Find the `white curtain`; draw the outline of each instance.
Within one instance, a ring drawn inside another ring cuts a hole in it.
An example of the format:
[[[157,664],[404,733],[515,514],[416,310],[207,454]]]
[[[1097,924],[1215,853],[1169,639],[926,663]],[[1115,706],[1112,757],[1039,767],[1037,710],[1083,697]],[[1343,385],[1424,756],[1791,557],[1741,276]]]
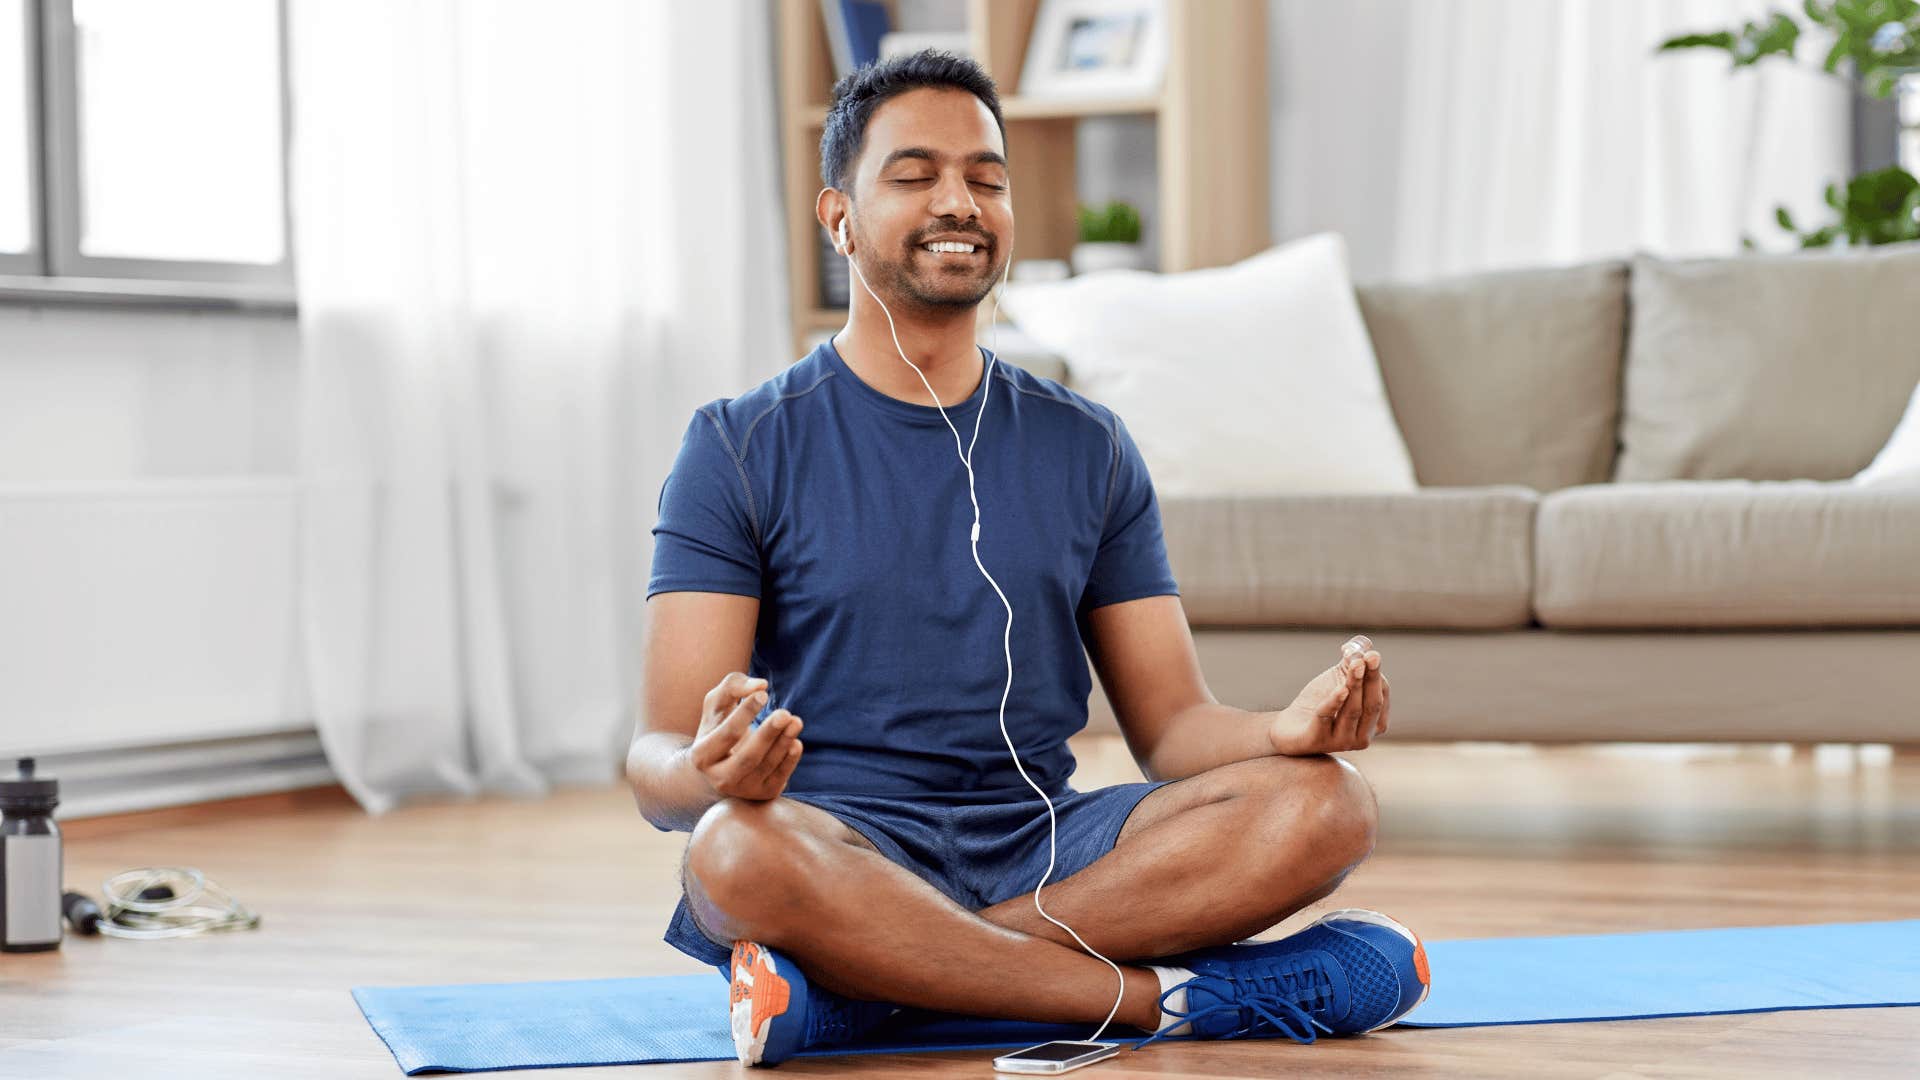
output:
[[[615,778],[638,696],[642,598],[658,489],[695,405],[752,384],[789,363],[769,9],[759,0],[696,4],[579,0],[293,0],[289,24],[293,89],[292,164],[303,357],[301,610],[313,711],[332,766],[355,797],[374,813],[419,793],[541,792],[553,784]]]
[[[1654,52],[1657,43],[1679,33],[1734,28],[1781,5],[1771,0],[1421,0],[1406,5],[1407,59],[1393,272],[1401,277],[1578,261],[1645,250],[1669,256],[1737,253],[1743,230],[1767,249],[1795,246],[1773,222],[1774,206],[1787,205],[1804,231],[1825,220],[1821,191],[1849,174],[1851,91],[1843,81],[1815,70],[1829,43],[1803,34],[1798,62],[1773,57],[1733,73],[1725,51]]]
[[[1774,57],[1735,72],[1724,52],[1696,50],[1655,54],[1655,44],[1678,33],[1734,27],[1773,8],[1799,9],[1771,0],[1273,0],[1272,76],[1276,240],[1332,229],[1345,234],[1356,279],[1411,278],[1506,267],[1569,263],[1645,250],[1665,255],[1732,254],[1746,230],[1768,249],[1791,244],[1772,223],[1773,206],[1786,204],[1799,222],[1824,223],[1821,190],[1848,173],[1850,120],[1847,84],[1813,69],[1829,42],[1803,36],[1798,62]]]

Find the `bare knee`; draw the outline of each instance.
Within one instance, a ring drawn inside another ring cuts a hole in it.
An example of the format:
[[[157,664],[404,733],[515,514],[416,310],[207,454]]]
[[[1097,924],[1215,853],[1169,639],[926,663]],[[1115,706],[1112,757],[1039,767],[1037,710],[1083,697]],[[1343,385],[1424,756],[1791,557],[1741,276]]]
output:
[[[785,818],[775,800],[759,801],[725,798],[711,806],[697,822],[687,845],[685,873],[689,902],[698,909],[695,916],[710,930],[734,938],[751,937],[769,910],[784,906],[784,900],[806,876],[799,867],[804,838]]]
[[[1325,800],[1327,811],[1339,824],[1341,831],[1348,833],[1357,854],[1353,861],[1355,865],[1370,855],[1376,843],[1379,823],[1379,809],[1376,794],[1371,784],[1354,764],[1344,759],[1334,758],[1341,774],[1339,782]]]
[[[1268,816],[1274,828],[1292,834],[1286,838],[1296,842],[1275,846],[1296,849],[1303,838],[1317,863],[1325,868],[1334,885],[1367,858],[1374,848],[1378,826],[1378,804],[1371,785],[1350,762],[1326,754],[1307,757],[1268,759],[1280,763],[1269,767],[1264,778]]]

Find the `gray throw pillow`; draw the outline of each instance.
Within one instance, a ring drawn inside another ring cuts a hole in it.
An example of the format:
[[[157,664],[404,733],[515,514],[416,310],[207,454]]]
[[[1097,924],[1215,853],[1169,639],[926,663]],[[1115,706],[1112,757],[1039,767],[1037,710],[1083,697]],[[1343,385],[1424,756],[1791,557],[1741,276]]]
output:
[[[1392,408],[1422,487],[1521,484],[1543,492],[1607,479],[1613,465],[1626,315],[1626,264],[1622,259],[1578,265],[1497,271],[1406,283],[1386,282],[1357,285],[1356,290]]]
[[[1920,242],[1872,248],[1671,260],[1641,253],[1633,259],[1630,291],[1631,321],[1624,377],[1621,448],[1614,479],[1628,482],[1678,479],[1833,480],[1849,477],[1867,465],[1893,432],[1920,371]]]

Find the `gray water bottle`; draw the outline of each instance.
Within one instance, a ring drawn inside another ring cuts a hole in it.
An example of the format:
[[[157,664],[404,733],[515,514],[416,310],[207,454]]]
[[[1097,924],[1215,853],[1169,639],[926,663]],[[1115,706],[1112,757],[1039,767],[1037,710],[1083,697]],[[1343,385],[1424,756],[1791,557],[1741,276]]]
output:
[[[0,952],[29,952],[56,949],[62,943],[61,898],[63,859],[60,832],[51,815],[59,800],[57,780],[34,777],[34,759],[21,758],[17,778],[0,779]]]

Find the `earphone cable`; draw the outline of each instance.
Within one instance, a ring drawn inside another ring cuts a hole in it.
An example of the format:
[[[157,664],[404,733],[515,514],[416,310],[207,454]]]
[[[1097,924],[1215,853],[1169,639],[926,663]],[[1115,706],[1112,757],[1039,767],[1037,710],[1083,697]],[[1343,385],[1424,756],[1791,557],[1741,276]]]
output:
[[[105,909],[97,929],[106,936],[133,939],[156,939],[182,937],[207,932],[257,928],[261,916],[242,905],[234,896],[196,867],[140,867],[117,873],[103,882]],[[163,886],[163,898],[144,899],[147,890]]]
[[[1125,995],[1125,975],[1116,963],[1087,944],[1075,930],[1046,911],[1040,900],[1041,890],[1055,868],[1057,856],[1057,814],[1051,799],[1029,776],[1019,758],[1006,725],[1005,708],[1011,689],[1013,673],[1010,644],[1013,610],[1008,599],[979,557],[980,513],[971,458],[990,394],[992,370],[997,363],[997,311],[999,295],[994,298],[990,331],[994,345],[983,368],[984,387],[972,438],[962,451],[959,432],[948,417],[924,372],[907,357],[888,308],[872,289],[845,247],[844,218],[841,232],[842,252],[861,284],[884,312],[898,355],[920,376],[942,417],[953,434],[962,464],[966,469],[974,518],[970,532],[970,543],[974,562],[1007,609],[1007,622],[1002,637],[1007,669],[1007,681],[1000,704],[999,721],[1004,740],[1020,776],[1046,803],[1049,820],[1049,864],[1033,892],[1034,905],[1043,918],[1066,931],[1085,951],[1110,966],[1120,984],[1112,1010],[1087,1041],[1097,1041],[1117,1014]],[[1001,282],[1001,294],[1011,265],[1011,245]]]

